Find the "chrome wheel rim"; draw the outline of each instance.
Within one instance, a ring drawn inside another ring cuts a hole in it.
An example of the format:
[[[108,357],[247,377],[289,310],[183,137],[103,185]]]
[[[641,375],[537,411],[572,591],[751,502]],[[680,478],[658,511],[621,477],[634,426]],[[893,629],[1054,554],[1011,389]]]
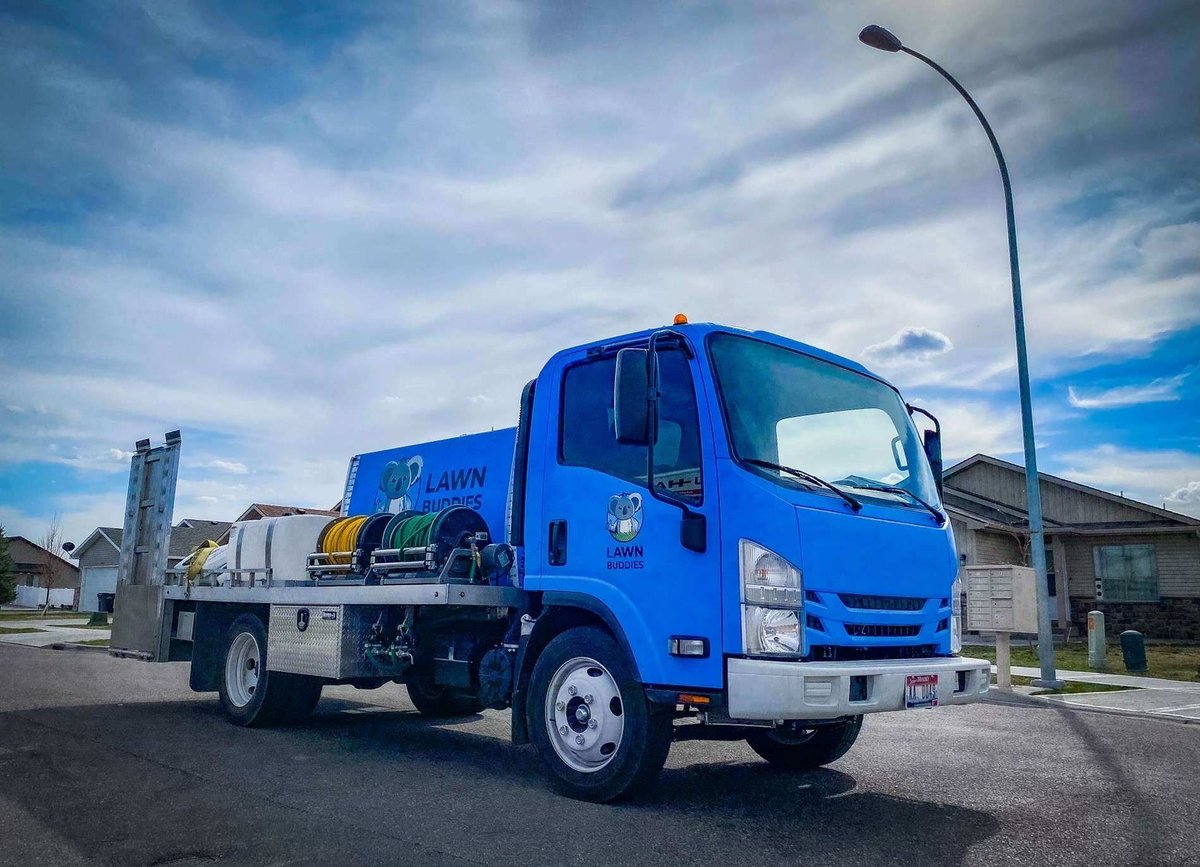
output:
[[[565,662],[555,672],[546,695],[545,714],[550,742],[559,758],[572,769],[584,773],[593,773],[607,766],[617,753],[623,736],[625,715],[623,700],[615,679],[605,667],[592,658],[576,657]]]
[[[261,670],[261,655],[257,639],[249,632],[242,632],[236,636],[227,655],[225,676],[228,698],[236,706],[240,708],[250,704],[257,689]]]

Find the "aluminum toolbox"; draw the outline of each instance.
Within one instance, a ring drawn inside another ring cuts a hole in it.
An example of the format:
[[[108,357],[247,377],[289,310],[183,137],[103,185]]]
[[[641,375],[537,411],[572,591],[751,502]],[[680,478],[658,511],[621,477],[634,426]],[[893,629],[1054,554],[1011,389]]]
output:
[[[382,611],[380,607],[351,605],[272,605],[268,633],[267,670],[341,679],[389,675],[379,665],[367,659],[364,653],[364,642]]]

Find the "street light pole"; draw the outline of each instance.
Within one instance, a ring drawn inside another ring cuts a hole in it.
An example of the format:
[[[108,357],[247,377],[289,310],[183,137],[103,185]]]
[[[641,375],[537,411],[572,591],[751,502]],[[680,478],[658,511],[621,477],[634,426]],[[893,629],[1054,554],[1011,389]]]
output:
[[[864,44],[887,52],[903,52],[925,63],[947,80],[965,100],[981,123],[997,159],[1004,190],[1007,224],[1020,400],[1021,407],[1032,565],[1036,574],[1038,610],[1038,648],[1041,665],[1041,678],[1033,681],[1033,685],[1054,688],[1062,685],[1056,678],[1054,645],[1051,629],[1050,601],[1047,580],[1040,488],[1037,466],[1022,295],[1021,291],[1013,199],[1008,169],[999,144],[988,121],[972,97],[946,70],[926,56],[903,45],[897,37],[878,25],[870,25],[861,31],[859,37]]]

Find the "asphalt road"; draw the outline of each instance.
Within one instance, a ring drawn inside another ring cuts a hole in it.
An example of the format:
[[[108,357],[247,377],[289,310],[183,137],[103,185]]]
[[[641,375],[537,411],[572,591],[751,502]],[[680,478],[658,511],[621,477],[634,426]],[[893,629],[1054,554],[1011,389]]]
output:
[[[289,730],[244,730],[225,723],[214,696],[190,693],[185,664],[156,665],[112,659],[105,654],[0,646],[0,863],[17,865],[384,864],[861,864],[865,863],[1200,864],[1200,726],[1055,708],[994,703],[868,718],[856,748],[832,768],[795,776],[768,768],[742,743],[681,743],[674,747],[657,791],[639,800],[606,807],[578,802],[554,794],[542,779],[534,752],[508,742],[509,713],[490,712],[452,724],[431,725],[413,711],[401,686],[369,692],[329,688],[312,722]]]

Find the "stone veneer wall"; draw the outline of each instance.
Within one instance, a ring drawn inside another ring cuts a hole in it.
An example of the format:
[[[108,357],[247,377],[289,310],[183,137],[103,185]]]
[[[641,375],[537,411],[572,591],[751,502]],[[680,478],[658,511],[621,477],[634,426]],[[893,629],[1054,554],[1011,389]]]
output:
[[[1071,599],[1072,619],[1078,629],[1086,636],[1088,611],[1101,610],[1105,616],[1105,629],[1111,641],[1123,631],[1131,629],[1141,632],[1146,639],[1168,639],[1200,641],[1200,598],[1172,598],[1166,597],[1155,603],[1098,603],[1093,599]]]

